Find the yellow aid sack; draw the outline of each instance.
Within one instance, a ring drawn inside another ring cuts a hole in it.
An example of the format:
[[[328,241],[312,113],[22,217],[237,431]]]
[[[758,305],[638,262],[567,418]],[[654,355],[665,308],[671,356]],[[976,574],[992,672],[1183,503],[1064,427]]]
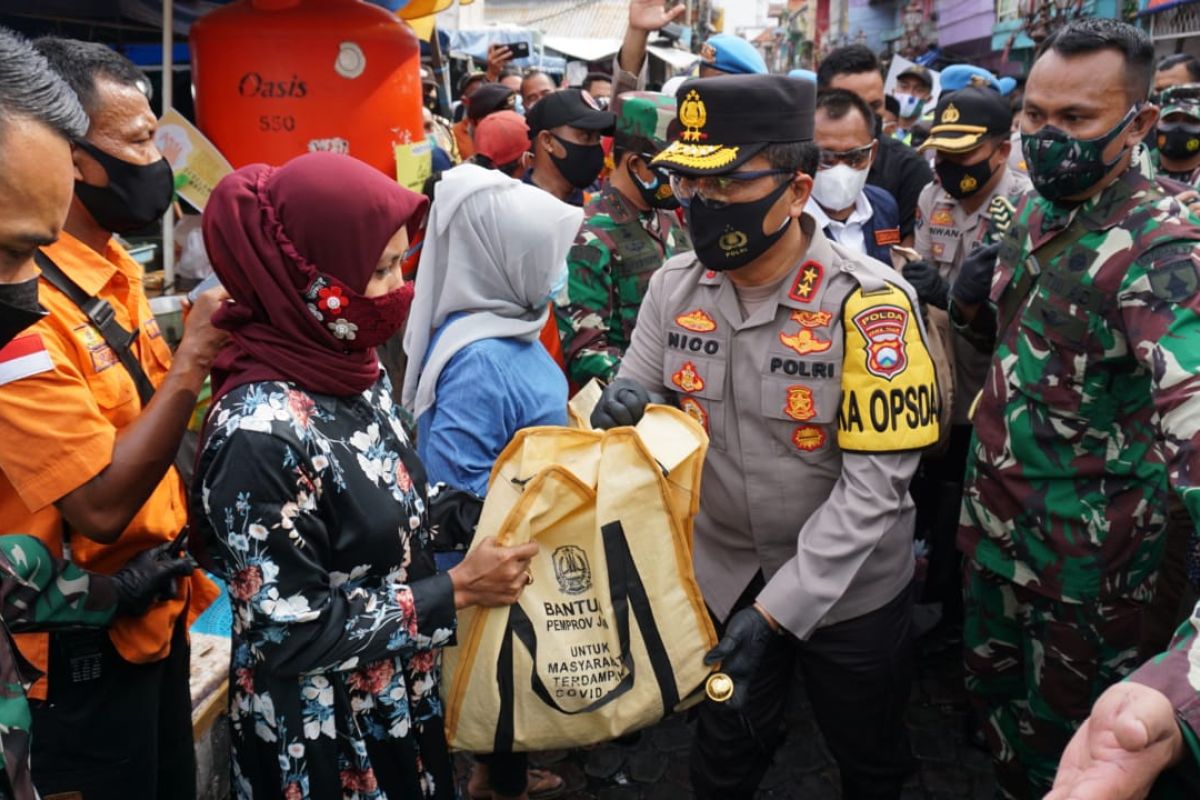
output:
[[[699,490],[707,438],[701,426],[677,409],[651,405],[637,427],[602,431],[537,427],[520,432],[494,465],[475,543],[490,535],[506,546],[538,541],[541,550],[531,563],[532,582],[512,608],[466,609],[459,613],[458,646],[443,650],[446,737],[453,748],[473,752],[536,751],[603,742],[657,722],[699,691],[711,670],[703,664],[703,655],[716,644],[716,637],[692,569],[692,522],[699,506]]]

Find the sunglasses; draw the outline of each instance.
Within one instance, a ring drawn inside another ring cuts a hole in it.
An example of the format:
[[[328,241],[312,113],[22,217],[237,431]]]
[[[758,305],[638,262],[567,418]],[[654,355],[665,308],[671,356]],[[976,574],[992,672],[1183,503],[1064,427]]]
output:
[[[862,169],[869,163],[875,142],[863,146],[843,151],[835,151],[824,149],[820,149],[819,169],[826,169],[831,168],[842,162],[853,169]]]

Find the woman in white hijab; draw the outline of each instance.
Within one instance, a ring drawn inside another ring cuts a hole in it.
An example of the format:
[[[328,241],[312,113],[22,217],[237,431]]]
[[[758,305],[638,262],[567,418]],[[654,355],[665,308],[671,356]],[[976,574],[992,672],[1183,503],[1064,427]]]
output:
[[[431,480],[484,496],[493,463],[518,430],[537,425],[565,425],[568,387],[564,374],[538,339],[549,315],[549,302],[567,286],[566,255],[580,228],[583,213],[540,189],[467,163],[445,173],[436,190],[415,283],[415,293],[403,346],[409,359],[401,398],[418,422],[418,451]],[[528,773],[524,754],[485,756],[469,785],[470,798],[551,798],[566,791],[561,777],[536,770]]]

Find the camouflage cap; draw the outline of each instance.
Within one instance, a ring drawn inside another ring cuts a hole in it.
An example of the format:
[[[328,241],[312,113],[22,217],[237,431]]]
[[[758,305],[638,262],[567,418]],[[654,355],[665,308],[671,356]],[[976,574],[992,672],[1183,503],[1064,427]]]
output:
[[[615,145],[624,149],[652,155],[656,154],[666,147],[669,140],[668,129],[675,120],[677,105],[675,97],[657,92],[635,91],[624,93],[615,98],[610,107],[617,119],[613,136]]]
[[[1164,118],[1171,113],[1182,113],[1200,120],[1200,83],[1192,83],[1174,86],[1164,90],[1161,95],[1160,102],[1161,111],[1159,117]]]

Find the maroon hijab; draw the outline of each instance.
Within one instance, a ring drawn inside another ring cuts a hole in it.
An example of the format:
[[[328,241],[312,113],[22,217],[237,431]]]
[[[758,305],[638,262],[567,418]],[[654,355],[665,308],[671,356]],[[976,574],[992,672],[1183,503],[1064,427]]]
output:
[[[259,381],[284,380],[316,393],[351,395],[367,390],[379,377],[379,366],[373,349],[351,352],[309,312],[303,295],[319,277],[332,277],[358,294],[364,291],[387,243],[401,226],[407,226],[411,241],[423,221],[427,198],[399,186],[379,171],[352,157],[329,153],[304,154],[277,168],[259,164],[245,166],[220,181],[211,196],[203,216],[203,235],[215,272],[233,300],[214,315],[214,325],[231,333],[232,341],[216,358],[213,369],[213,401],[236,386]]]

